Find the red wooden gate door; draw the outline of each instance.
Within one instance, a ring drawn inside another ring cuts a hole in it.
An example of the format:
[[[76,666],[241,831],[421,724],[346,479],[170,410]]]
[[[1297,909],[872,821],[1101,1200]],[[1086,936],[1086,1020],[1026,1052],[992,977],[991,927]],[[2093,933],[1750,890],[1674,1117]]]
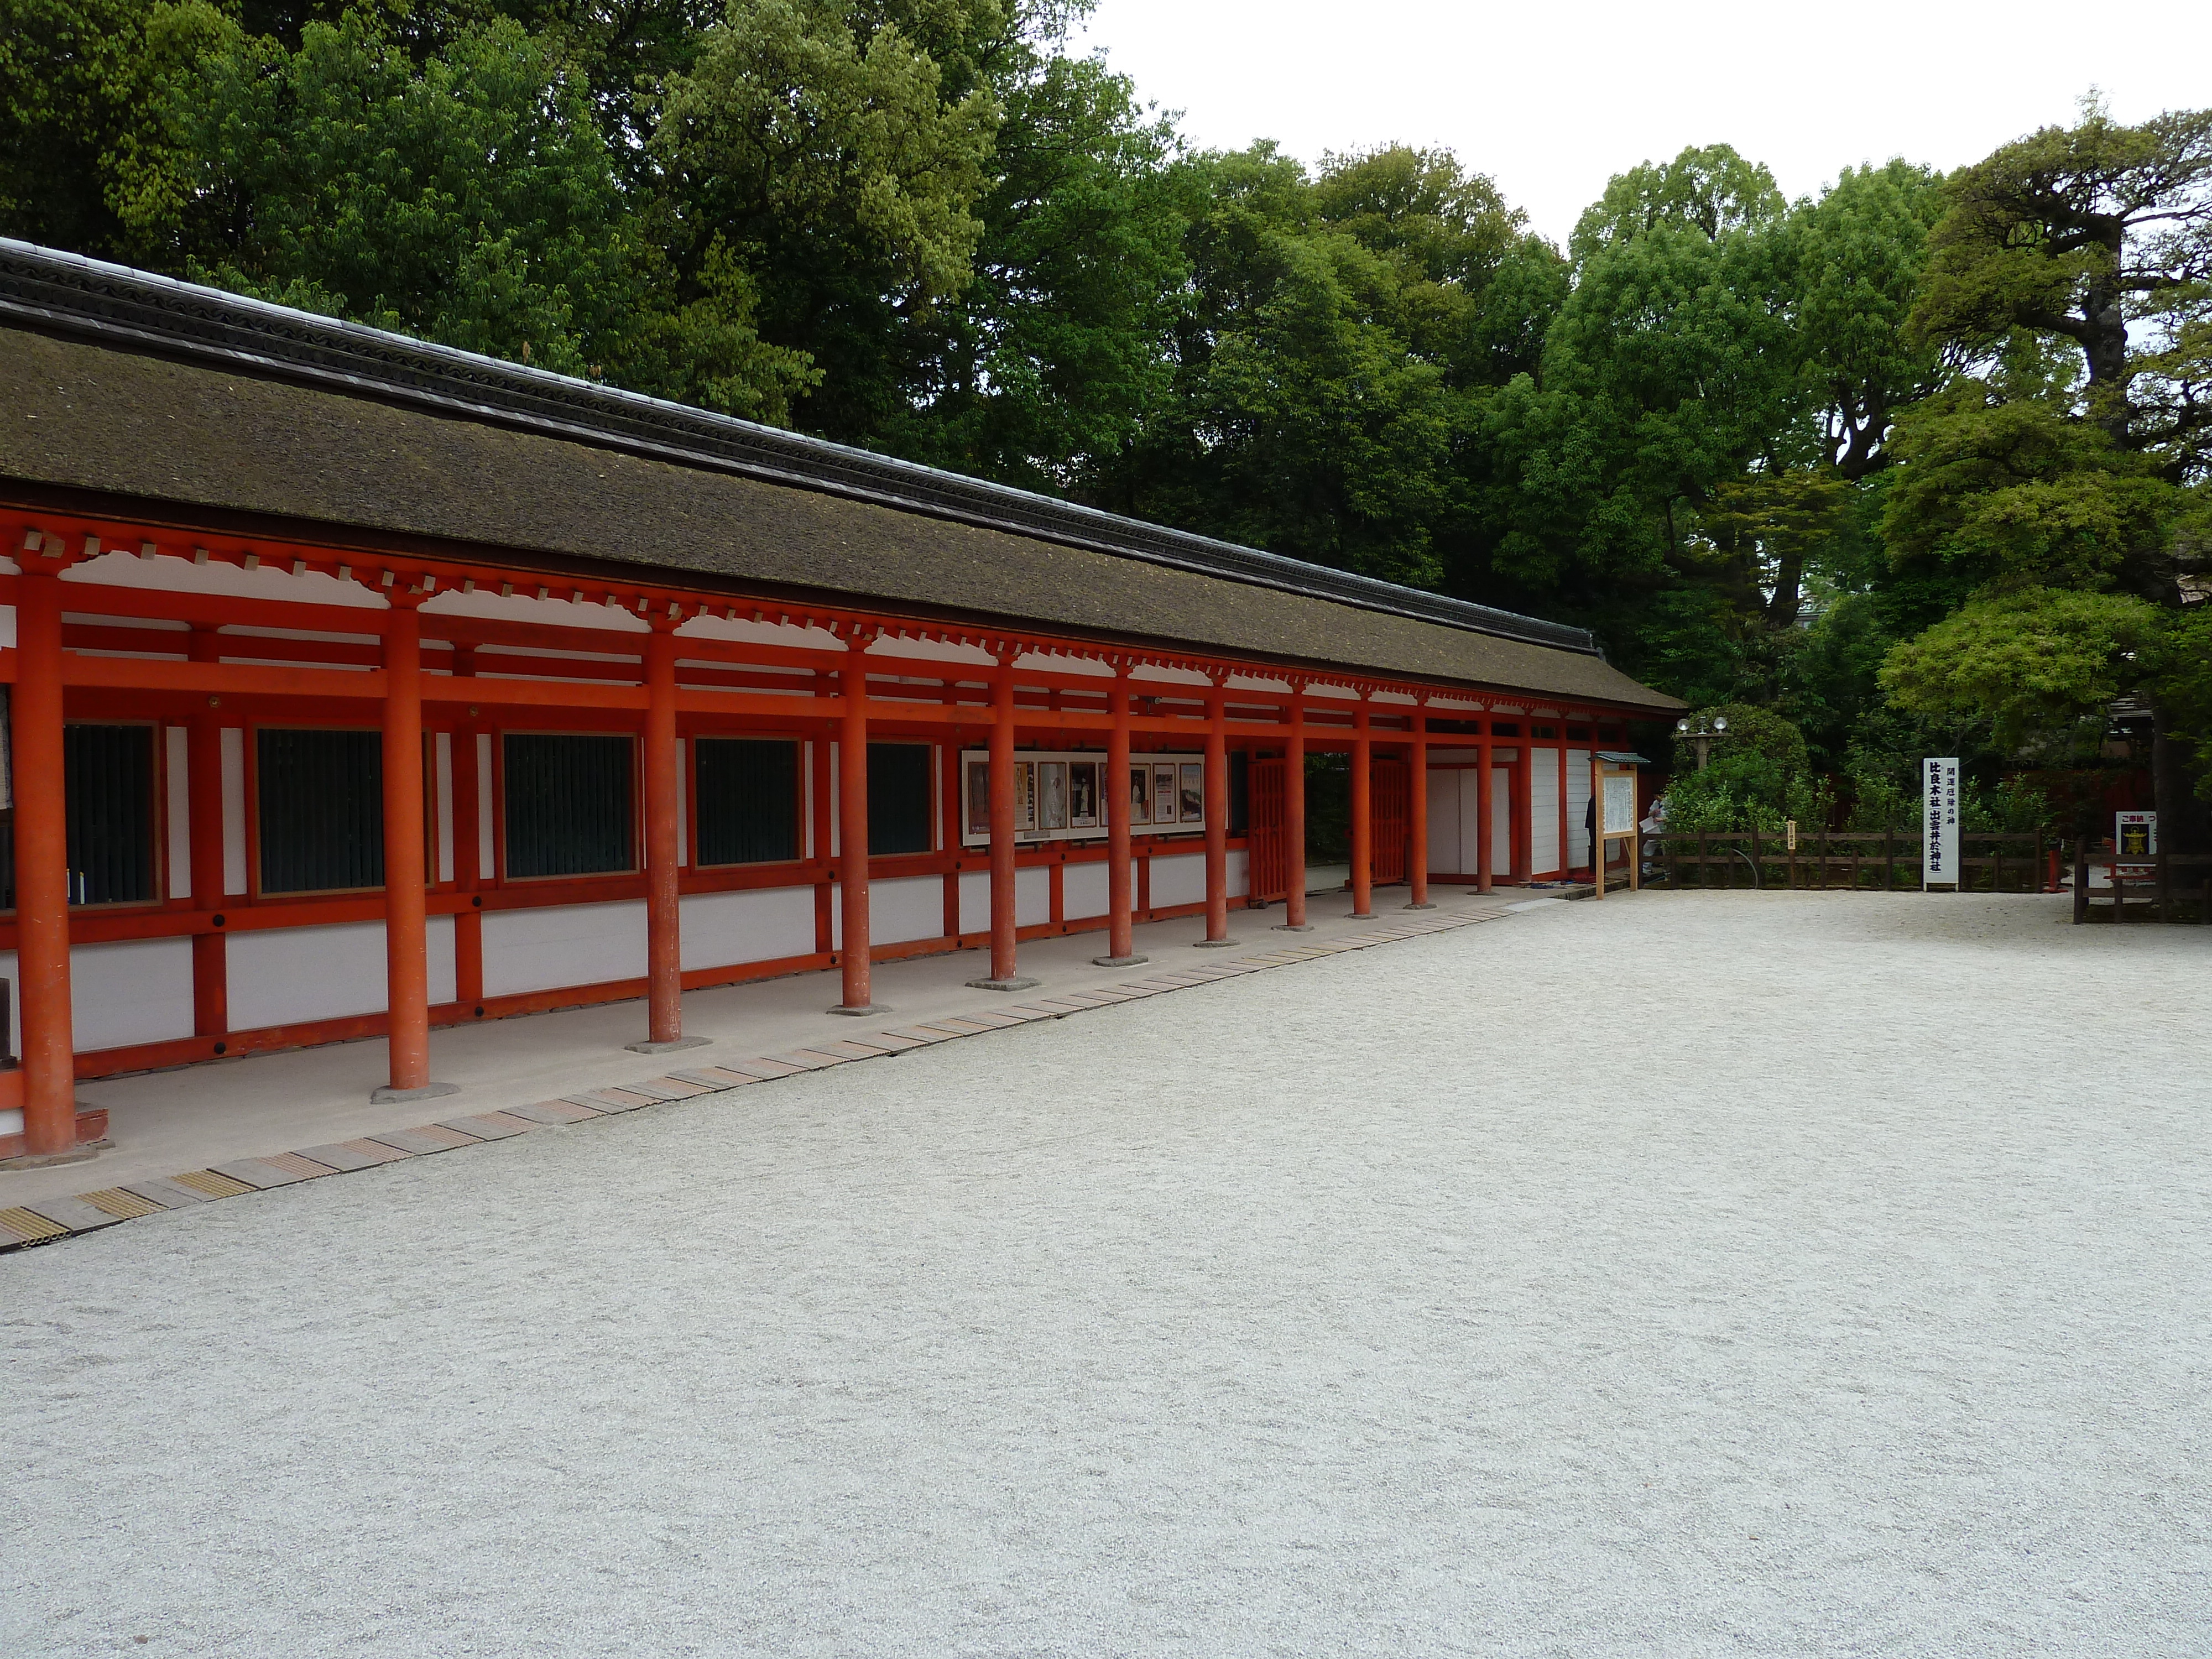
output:
[[[1410,830],[1409,795],[1410,769],[1404,762],[1380,757],[1371,763],[1371,881],[1376,884],[1393,884],[1407,881]]]
[[[1288,890],[1288,849],[1285,820],[1286,761],[1277,759],[1254,759],[1249,765],[1249,902],[1255,906],[1285,900]]]

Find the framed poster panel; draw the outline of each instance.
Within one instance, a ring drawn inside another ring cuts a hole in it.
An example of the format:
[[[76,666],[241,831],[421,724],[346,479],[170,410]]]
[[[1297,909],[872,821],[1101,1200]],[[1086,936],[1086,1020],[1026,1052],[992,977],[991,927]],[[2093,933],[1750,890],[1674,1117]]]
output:
[[[1098,787],[1100,767],[1097,762],[1071,762],[1069,766],[1068,803],[1068,824],[1073,829],[1091,829],[1098,827],[1100,821],[1100,802]]]
[[[1152,822],[1150,768],[1146,765],[1135,765],[1129,768],[1130,819],[1133,825],[1146,825]]]
[[[969,759],[965,765],[966,835],[988,836],[990,829],[989,809],[989,774],[988,760]]]
[[[1204,766],[1202,763],[1180,763],[1179,813],[1182,823],[1194,824],[1202,823],[1204,817]]]
[[[1632,772],[1607,772],[1603,776],[1603,834],[1608,836],[1632,834],[1637,830],[1636,803],[1636,777]]]
[[[1155,763],[1153,767],[1153,822],[1156,825],[1172,823],[1176,821],[1176,766],[1172,763]]]
[[[1037,805],[1036,785],[1036,763],[1032,762],[1016,762],[1013,770],[1015,800],[1015,827],[1017,833],[1032,833],[1036,830]]]
[[[1066,762],[1037,762],[1039,817],[1038,827],[1048,833],[1063,831],[1068,827],[1068,768]]]

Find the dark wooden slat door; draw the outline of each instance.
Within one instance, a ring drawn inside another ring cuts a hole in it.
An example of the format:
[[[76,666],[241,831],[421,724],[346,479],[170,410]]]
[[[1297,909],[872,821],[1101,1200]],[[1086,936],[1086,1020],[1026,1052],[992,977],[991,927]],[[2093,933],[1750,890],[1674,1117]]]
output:
[[[1261,904],[1283,901],[1287,896],[1290,873],[1285,817],[1286,761],[1277,759],[1254,759],[1249,764],[1249,814],[1248,829],[1251,903]]]
[[[1376,884],[1395,884],[1407,880],[1410,830],[1410,768],[1402,761],[1379,758],[1372,763],[1371,788],[1372,839],[1371,879]]]

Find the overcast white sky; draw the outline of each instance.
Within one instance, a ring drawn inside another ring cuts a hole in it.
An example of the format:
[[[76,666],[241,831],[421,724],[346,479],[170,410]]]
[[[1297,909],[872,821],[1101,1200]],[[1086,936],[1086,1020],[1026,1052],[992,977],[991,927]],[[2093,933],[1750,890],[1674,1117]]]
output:
[[[1717,0],[1625,5],[1611,0],[1506,5],[1420,0],[1103,0],[1075,46],[1102,48],[1151,102],[1184,112],[1182,131],[1200,146],[1231,149],[1267,136],[1302,159],[1395,141],[1447,147],[1493,179],[1540,231],[1561,242],[1612,173],[1694,144],[1725,142],[1769,166],[1790,197],[1815,191],[1843,167],[1899,155],[1948,169],[2041,125],[2070,122],[2081,94],[2094,82],[2119,120],[2212,104],[2212,0],[2139,0],[2062,7],[2039,0],[1813,5]]]

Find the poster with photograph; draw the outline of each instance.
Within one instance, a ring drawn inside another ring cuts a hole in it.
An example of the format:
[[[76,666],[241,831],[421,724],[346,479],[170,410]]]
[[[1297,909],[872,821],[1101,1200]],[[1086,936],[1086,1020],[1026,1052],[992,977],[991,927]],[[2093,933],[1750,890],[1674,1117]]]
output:
[[[1069,763],[1069,823],[1071,828],[1082,829],[1097,828],[1099,823],[1098,763],[1095,762],[1074,762]]]
[[[1030,762],[1017,762],[1013,772],[1015,802],[1014,818],[1017,833],[1034,833],[1036,824],[1036,763]]]
[[[1201,823],[1204,818],[1204,763],[1186,763],[1180,765],[1180,817],[1184,823]]]
[[[988,760],[970,760],[966,765],[966,833],[970,836],[988,836],[990,829],[989,809],[989,775]]]
[[[1137,764],[1130,769],[1129,787],[1130,820],[1133,825],[1146,825],[1152,822],[1149,767]]]
[[[1038,763],[1040,828],[1048,832],[1065,830],[1067,827],[1068,810],[1068,768],[1065,762]]]
[[[1158,763],[1153,766],[1153,800],[1155,824],[1171,824],[1176,821],[1176,767],[1171,763]]]

